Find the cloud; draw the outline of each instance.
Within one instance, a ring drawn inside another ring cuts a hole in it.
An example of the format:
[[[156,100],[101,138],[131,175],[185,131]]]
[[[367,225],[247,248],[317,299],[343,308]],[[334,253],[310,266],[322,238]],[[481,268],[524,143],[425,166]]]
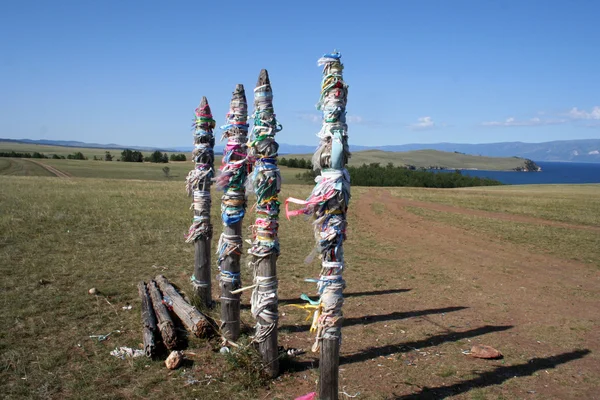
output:
[[[433,129],[437,127],[436,123],[434,122],[430,116],[424,116],[426,117],[422,117],[418,118],[418,122],[413,124],[409,124],[409,129],[414,130],[424,130]]]
[[[564,119],[540,119],[539,117],[535,117],[527,120],[518,120],[513,117],[510,117],[503,121],[492,121],[482,122],[481,125],[491,127],[521,127],[542,126],[555,125],[562,124],[568,121]]]
[[[346,118],[347,123],[360,124],[365,123],[364,117],[352,115],[347,115]]]
[[[589,112],[588,112],[584,110],[580,110],[576,107],[574,107],[569,111],[568,116],[574,119],[598,120],[600,120],[600,106],[596,106]]]
[[[299,113],[298,116],[299,119],[311,122],[316,124],[321,123],[322,119],[322,118],[319,114],[313,113]]]
[[[315,113],[299,113],[297,118],[316,124],[322,124],[322,115]],[[347,115],[346,120],[348,124],[370,124],[370,122],[361,116],[353,115]]]

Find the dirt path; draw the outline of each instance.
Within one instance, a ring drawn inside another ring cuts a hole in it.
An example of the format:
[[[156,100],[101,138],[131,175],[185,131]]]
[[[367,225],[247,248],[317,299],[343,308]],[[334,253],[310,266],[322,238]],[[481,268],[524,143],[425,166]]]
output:
[[[348,245],[347,262],[343,339],[340,361],[340,386],[351,395],[361,391],[361,398],[414,399],[530,398],[535,399],[564,399],[595,398],[599,392],[600,360],[600,271],[593,266],[536,252],[524,246],[417,216],[405,210],[406,205],[533,223],[553,222],[540,219],[463,209],[396,198],[386,190],[371,189],[351,205]],[[289,330],[293,335],[281,335],[282,345],[306,348],[314,338],[308,331],[308,323],[283,324],[283,330]],[[477,360],[462,354],[474,344],[489,344],[504,353],[504,360]],[[293,386],[297,395],[313,389],[314,376],[299,371]],[[308,368],[316,365],[319,356],[308,353],[300,364]]]
[[[70,178],[73,176],[72,175],[66,172],[60,170],[52,166],[48,165],[36,160],[30,159],[26,159],[26,160],[36,164],[47,170],[49,172],[57,177],[64,178]]]
[[[412,206],[437,211],[456,213],[464,215],[470,215],[503,220],[517,222],[546,225],[560,227],[600,232],[600,227],[574,224],[557,221],[548,220],[529,216],[498,212],[494,212],[464,208],[443,204],[426,202],[402,198],[393,196],[387,191],[378,191],[378,195],[383,199],[390,201],[403,206]]]

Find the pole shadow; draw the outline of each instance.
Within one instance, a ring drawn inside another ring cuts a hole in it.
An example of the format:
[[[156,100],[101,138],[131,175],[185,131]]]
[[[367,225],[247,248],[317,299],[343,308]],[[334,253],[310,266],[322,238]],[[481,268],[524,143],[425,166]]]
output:
[[[442,399],[470,391],[472,389],[501,384],[505,381],[514,377],[530,376],[537,371],[554,368],[561,364],[573,361],[584,357],[592,352],[587,349],[583,349],[544,358],[534,358],[525,363],[519,364],[512,366],[500,366],[491,371],[480,373],[478,377],[449,386],[430,388],[424,387],[417,393],[396,397],[393,398],[396,400],[421,400],[425,399],[430,400]]]
[[[388,314],[374,315],[369,315],[361,317],[348,318],[343,320],[343,327],[346,327],[356,325],[364,325],[373,323],[391,321],[427,315],[440,314],[463,310],[469,307],[457,306],[455,307],[450,307],[403,312],[393,312]],[[283,325],[278,329],[290,333],[296,333],[309,331],[311,325]]]
[[[351,355],[340,357],[340,365],[360,362],[379,357],[401,352],[407,352],[413,349],[419,349],[425,347],[437,346],[443,343],[450,342],[454,342],[462,339],[475,337],[489,333],[504,331],[513,328],[513,325],[503,326],[491,326],[488,325],[462,332],[454,332],[436,335],[421,340],[393,345],[388,345],[380,347],[373,347]]]
[[[409,288],[410,289],[390,289],[369,291],[357,292],[347,292],[349,293],[344,292],[344,298],[356,297],[367,296],[373,296],[391,294],[402,293],[407,292],[413,290]],[[279,305],[300,304],[304,304],[307,302],[299,298],[295,298],[291,299],[279,299]]]
[[[396,353],[405,352],[426,347],[437,346],[443,343],[456,341],[467,338],[471,338],[493,332],[498,332],[511,329],[514,326],[491,326],[487,325],[481,327],[462,332],[454,332],[432,336],[421,340],[378,347],[372,347],[357,353],[345,356],[340,356],[339,361],[340,365],[365,361],[371,359]],[[318,365],[318,360],[306,361],[299,361],[291,359],[281,363],[282,372],[299,372],[311,369]]]

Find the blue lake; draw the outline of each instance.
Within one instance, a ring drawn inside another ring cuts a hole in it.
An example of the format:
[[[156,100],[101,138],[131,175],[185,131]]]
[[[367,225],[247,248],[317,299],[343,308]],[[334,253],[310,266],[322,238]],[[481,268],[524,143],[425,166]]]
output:
[[[600,163],[583,163],[561,162],[552,162],[536,161],[536,164],[542,168],[541,172],[492,171],[476,170],[463,170],[462,173],[466,175],[491,178],[499,181],[505,184],[573,184],[600,183]]]

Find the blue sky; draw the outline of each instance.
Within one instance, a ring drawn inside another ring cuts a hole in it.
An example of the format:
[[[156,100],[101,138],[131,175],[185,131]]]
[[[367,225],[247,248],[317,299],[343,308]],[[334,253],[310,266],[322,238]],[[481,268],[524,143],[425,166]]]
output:
[[[315,63],[322,54],[337,49],[342,51],[346,81],[350,85],[348,106],[350,143],[365,145],[448,142],[475,143],[514,141],[536,142],[565,139],[600,138],[600,54],[598,50],[600,2],[592,0],[564,1],[456,1],[288,1],[139,1],[22,0],[2,2],[0,14],[0,138],[53,139],[168,147],[191,145],[192,114],[202,95],[207,96],[217,123],[222,125],[234,85],[243,82],[250,97],[260,69],[267,68],[272,80],[277,115],[284,128],[277,140],[290,144],[316,144],[320,118],[314,107],[319,97],[321,70]]]

